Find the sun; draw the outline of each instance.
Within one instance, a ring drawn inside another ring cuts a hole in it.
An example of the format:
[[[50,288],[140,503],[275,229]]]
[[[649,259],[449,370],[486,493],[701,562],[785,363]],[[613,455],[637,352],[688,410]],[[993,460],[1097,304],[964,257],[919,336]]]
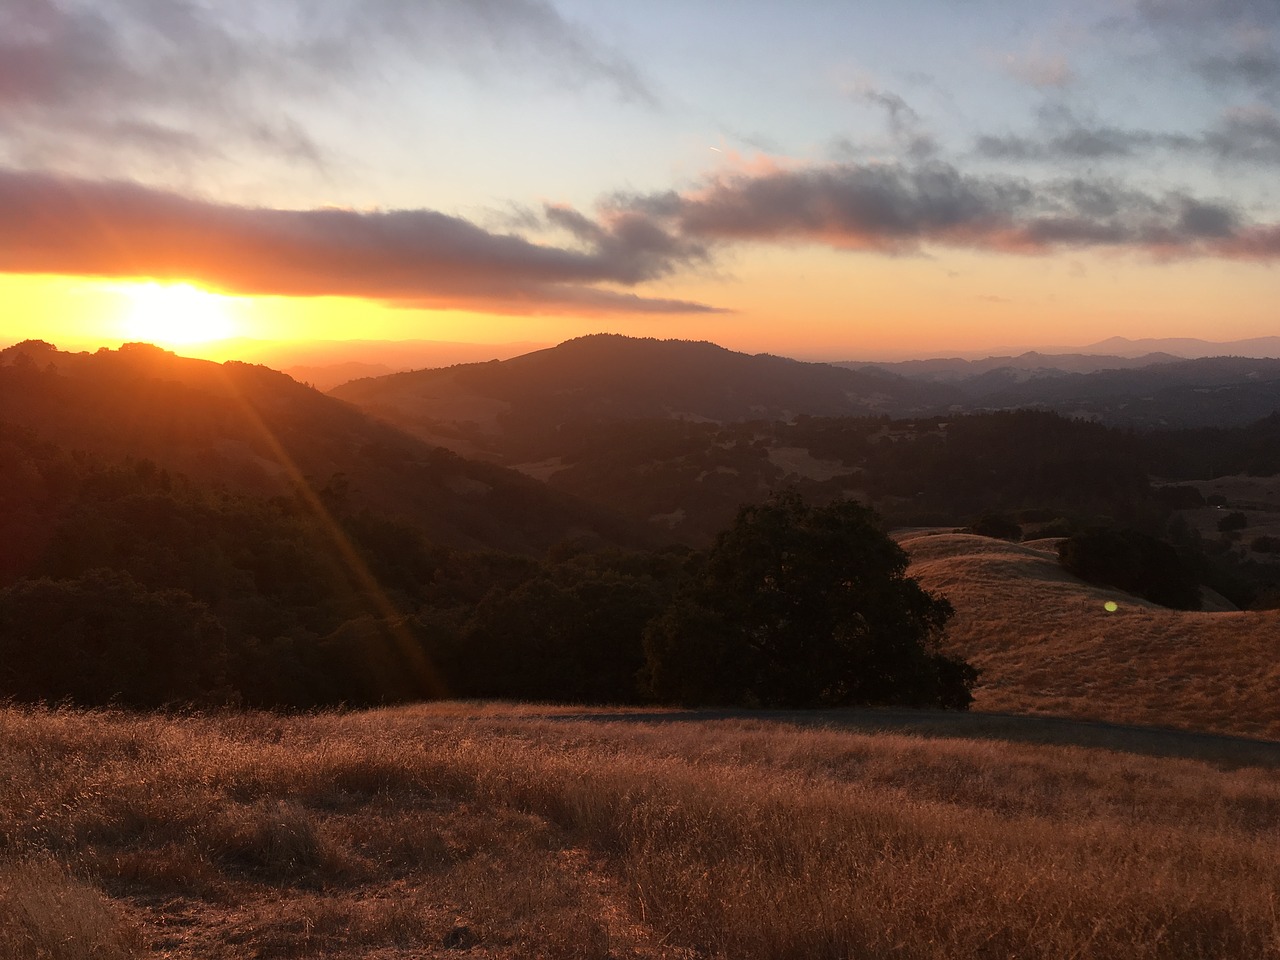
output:
[[[129,302],[123,322],[123,332],[128,339],[148,342],[163,346],[177,346],[207,343],[235,336],[237,329],[232,310],[234,299],[209,292],[187,283],[164,283],[148,282],[128,285],[124,292]]]

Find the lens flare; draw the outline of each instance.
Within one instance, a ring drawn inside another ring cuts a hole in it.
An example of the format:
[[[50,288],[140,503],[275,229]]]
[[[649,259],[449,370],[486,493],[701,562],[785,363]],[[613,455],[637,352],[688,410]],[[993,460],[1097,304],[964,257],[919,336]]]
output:
[[[128,285],[123,291],[130,302],[123,324],[123,334],[128,339],[148,342],[163,346],[178,346],[210,342],[229,338],[238,332],[232,314],[233,299],[209,292],[186,283],[166,284],[149,282]]]

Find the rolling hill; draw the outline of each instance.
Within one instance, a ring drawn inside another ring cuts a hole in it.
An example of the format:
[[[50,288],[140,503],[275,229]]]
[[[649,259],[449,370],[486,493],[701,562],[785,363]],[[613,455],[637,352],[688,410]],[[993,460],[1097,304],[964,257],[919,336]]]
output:
[[[536,554],[567,538],[593,537],[602,542],[635,542],[637,536],[625,523],[511,470],[468,460],[428,444],[269,368],[233,362],[225,364],[182,358],[149,345],[129,344],[116,351],[70,354],[40,342],[26,342],[0,352],[0,421],[69,453],[78,450],[108,460],[149,460],[196,483],[261,496],[293,495],[300,489],[326,490],[349,506],[412,522],[431,542],[464,548],[483,547]],[[29,470],[18,451],[8,465],[15,476]]]
[[[482,452],[510,459],[521,446],[527,459],[538,459],[544,439],[568,424],[663,418],[724,423],[752,420],[789,420],[800,414],[837,416],[888,413],[898,415],[937,409],[953,396],[944,386],[913,384],[893,374],[855,371],[767,355],[746,355],[705,342],[645,339],[602,334],[580,338],[507,360],[419,371],[350,382],[330,392],[410,432],[468,454]]]
[[[902,533],[898,538],[913,560],[908,573],[929,590],[949,597],[957,612],[948,630],[946,645],[982,669],[974,710],[1046,715],[1280,739],[1280,611],[1185,612],[1166,609],[1114,590],[1088,585],[1060,569],[1052,540],[1018,544],[971,535]],[[1105,602],[1115,601],[1117,611],[1107,612]]]

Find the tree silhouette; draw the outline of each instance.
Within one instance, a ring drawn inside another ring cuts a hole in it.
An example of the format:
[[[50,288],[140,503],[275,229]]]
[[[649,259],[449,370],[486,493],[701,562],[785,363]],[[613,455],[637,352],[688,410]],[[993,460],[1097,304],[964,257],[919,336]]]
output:
[[[947,600],[931,596],[905,574],[908,559],[902,549],[876,526],[874,513],[853,501],[841,501],[816,509],[791,491],[758,506],[742,507],[733,526],[719,537],[666,613],[650,625],[645,637],[649,688],[658,698],[685,703],[779,707],[807,707],[864,704],[901,704],[967,708],[977,673],[970,665],[937,653],[931,646],[953,611]]]
[[[1167,607],[1192,610],[1199,609],[1201,604],[1198,580],[1195,573],[1170,544],[1136,530],[1096,528],[1066,539],[1058,547],[1059,562],[1063,568],[1089,583],[1115,587]]]

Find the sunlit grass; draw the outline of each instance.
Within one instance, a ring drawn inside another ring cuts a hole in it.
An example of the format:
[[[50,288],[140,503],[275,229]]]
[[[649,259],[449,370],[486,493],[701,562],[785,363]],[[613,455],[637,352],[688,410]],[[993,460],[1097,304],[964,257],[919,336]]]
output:
[[[1026,714],[1042,714],[1280,739],[1280,611],[1190,612],[1167,609],[1112,589],[1086,585],[1060,568],[1054,550],[968,535],[942,534],[903,539],[913,562],[908,572],[928,590],[945,595],[957,609],[946,636],[947,647],[983,670],[973,709]]]
[[[0,869],[52,862],[68,888],[113,899],[97,926],[104,943],[128,943],[135,934],[150,952],[176,958],[414,956],[467,947],[488,956],[617,957],[948,957],[1101,958],[1280,957],[1280,782],[1274,766],[1226,743],[1221,764],[1144,756],[1109,749],[801,727],[776,719],[729,719],[449,704],[390,710],[291,717],[256,714],[176,718],[11,708],[0,711]]]

